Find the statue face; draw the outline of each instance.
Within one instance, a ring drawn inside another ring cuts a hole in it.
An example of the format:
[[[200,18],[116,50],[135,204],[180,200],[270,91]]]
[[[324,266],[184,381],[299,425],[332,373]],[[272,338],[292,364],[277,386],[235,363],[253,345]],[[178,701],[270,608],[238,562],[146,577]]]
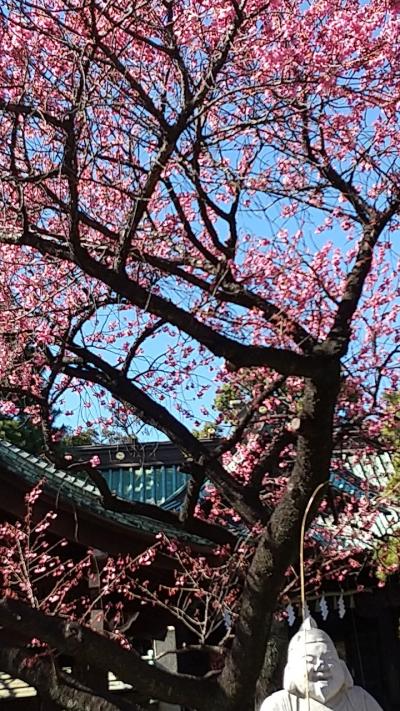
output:
[[[308,690],[309,698],[325,704],[332,699],[342,690],[352,687],[353,683],[351,676],[344,662],[339,659],[336,649],[331,639],[324,631],[317,628],[316,623],[309,616],[304,621],[298,632],[290,642],[288,650],[288,658],[284,674],[284,690],[306,699]]]
[[[323,703],[334,697],[341,689],[344,685],[345,681],[345,674],[344,669],[337,655],[335,648],[322,641],[305,642],[301,655],[299,648],[296,663],[297,672],[296,686],[306,697],[307,680],[309,696],[314,699]]]

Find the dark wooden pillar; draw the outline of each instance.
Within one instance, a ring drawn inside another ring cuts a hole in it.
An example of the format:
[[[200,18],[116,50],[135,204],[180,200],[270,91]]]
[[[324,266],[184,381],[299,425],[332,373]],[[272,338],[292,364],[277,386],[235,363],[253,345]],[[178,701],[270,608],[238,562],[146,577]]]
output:
[[[383,607],[378,610],[378,615],[377,619],[380,641],[380,655],[383,661],[382,667],[384,703],[383,704],[385,711],[400,711],[400,655],[399,628],[399,612],[396,608],[388,607]]]
[[[101,603],[100,589],[101,585],[98,557],[93,556],[91,569],[89,573],[88,580],[89,598],[94,604],[90,614],[90,627],[97,632],[102,633],[104,628],[104,615]],[[91,665],[73,662],[73,673],[76,679],[101,694],[108,691],[108,673]]]

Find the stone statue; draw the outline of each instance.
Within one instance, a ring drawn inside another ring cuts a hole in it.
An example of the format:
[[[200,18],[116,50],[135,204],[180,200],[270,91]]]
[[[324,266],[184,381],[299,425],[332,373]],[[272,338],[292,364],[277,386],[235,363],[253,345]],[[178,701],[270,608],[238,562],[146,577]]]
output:
[[[266,698],[261,706],[260,711],[325,711],[330,708],[336,711],[383,711],[378,703],[363,688],[353,685],[353,680],[345,663],[339,658],[333,642],[325,632],[319,629],[313,619],[308,616],[301,626],[299,632],[290,640],[287,663],[284,672],[283,689]]]

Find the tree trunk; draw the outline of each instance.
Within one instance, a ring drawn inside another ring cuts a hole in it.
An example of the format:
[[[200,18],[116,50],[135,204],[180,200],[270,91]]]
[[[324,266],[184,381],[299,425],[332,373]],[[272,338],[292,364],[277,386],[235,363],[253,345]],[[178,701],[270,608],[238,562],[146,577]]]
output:
[[[288,633],[286,621],[278,621],[274,619],[271,625],[271,631],[261,672],[257,683],[255,695],[255,711],[259,709],[261,704],[266,697],[278,690],[282,689],[283,675],[284,668],[286,661],[288,642]]]

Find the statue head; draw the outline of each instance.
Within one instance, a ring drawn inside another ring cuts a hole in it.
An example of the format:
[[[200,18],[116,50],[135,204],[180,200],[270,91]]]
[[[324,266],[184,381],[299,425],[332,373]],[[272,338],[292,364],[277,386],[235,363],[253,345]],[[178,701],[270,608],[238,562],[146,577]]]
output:
[[[329,636],[323,631],[319,629],[312,618],[308,617],[301,626],[299,631],[291,640],[288,650],[288,658],[284,674],[284,688],[295,695],[306,698],[307,694],[307,687],[309,697],[322,703],[326,703],[341,691],[353,685],[353,680],[344,662],[339,659],[335,646]]]

